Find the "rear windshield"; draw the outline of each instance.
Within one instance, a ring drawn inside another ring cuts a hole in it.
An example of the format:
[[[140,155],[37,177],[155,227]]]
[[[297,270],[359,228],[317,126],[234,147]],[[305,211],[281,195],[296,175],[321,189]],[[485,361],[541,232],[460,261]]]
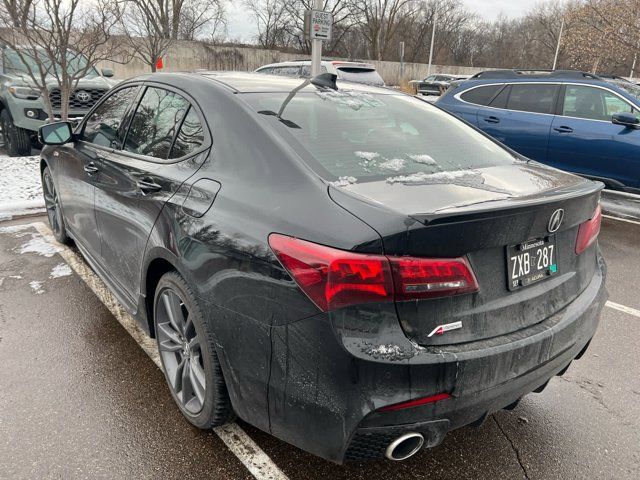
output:
[[[422,177],[426,180],[461,174],[473,169],[513,163],[515,159],[509,152],[457,119],[433,106],[407,95],[362,93],[357,91],[323,91],[298,93],[286,104],[286,93],[258,94],[243,94],[244,99],[268,122],[272,122],[285,138],[297,149],[312,168],[328,181],[347,181],[351,183],[382,180],[393,182],[408,176],[415,178]],[[285,105],[279,120],[277,114]]]
[[[384,86],[384,81],[375,69],[370,69],[347,67],[337,67],[338,74],[338,78],[343,80],[379,86]]]

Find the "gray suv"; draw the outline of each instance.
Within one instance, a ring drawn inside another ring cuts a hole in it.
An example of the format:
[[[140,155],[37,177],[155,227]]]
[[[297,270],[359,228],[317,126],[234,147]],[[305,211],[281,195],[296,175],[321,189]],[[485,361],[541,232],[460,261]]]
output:
[[[10,156],[30,155],[32,147],[37,141],[37,130],[47,120],[48,116],[40,91],[35,87],[27,69],[15,50],[4,46],[0,60],[0,125],[5,148]],[[92,68],[85,77],[81,79],[71,96],[68,115],[70,121],[76,121],[82,118],[115,83],[107,78],[113,77],[113,70],[103,69],[100,73]],[[49,90],[54,115],[59,118],[61,107],[61,93],[56,80],[52,75]],[[80,57],[75,59],[78,69],[84,68],[79,62],[87,61]],[[36,73],[38,68],[35,62],[29,68]]]

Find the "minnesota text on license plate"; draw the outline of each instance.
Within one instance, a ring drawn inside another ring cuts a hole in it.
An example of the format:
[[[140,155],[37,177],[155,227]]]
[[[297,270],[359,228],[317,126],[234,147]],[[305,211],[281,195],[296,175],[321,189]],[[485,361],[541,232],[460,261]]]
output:
[[[507,247],[508,283],[509,290],[514,290],[542,280],[558,273],[557,258],[557,252],[555,240],[555,235],[543,238],[529,241],[516,245]]]

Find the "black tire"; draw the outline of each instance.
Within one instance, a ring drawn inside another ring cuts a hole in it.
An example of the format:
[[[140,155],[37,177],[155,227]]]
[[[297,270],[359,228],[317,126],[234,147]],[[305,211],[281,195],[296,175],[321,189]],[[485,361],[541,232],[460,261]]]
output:
[[[9,156],[14,157],[31,155],[32,149],[29,131],[15,126],[9,113],[5,108],[0,114],[0,122],[2,130],[4,145]]]
[[[42,173],[42,183],[45,205],[50,226],[56,240],[63,244],[70,244],[71,240],[67,233],[63,214],[61,204],[58,197],[57,192],[50,169],[47,166]]]
[[[183,278],[176,272],[169,272],[162,277],[157,286],[154,299],[154,324],[158,348],[166,380],[174,400],[187,420],[198,428],[207,429],[228,423],[235,417],[214,343],[214,337],[209,325],[205,322],[194,293]],[[204,388],[203,394],[199,386]]]

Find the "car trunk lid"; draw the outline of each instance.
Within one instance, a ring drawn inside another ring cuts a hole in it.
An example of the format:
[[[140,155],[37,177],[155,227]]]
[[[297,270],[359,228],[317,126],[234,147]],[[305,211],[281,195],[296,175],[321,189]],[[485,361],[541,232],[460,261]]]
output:
[[[467,257],[477,278],[480,291],[459,296],[396,302],[399,319],[407,336],[421,345],[441,345],[468,342],[512,333],[545,320],[576,298],[587,286],[595,271],[596,266],[594,246],[579,256],[574,253],[579,225],[590,219],[598,204],[601,185],[533,164],[506,167],[490,167],[466,176],[436,177],[435,184],[428,178],[403,178],[349,185],[344,188],[330,188],[330,194],[336,202],[380,232],[386,255],[434,258]],[[537,283],[516,289],[509,289],[509,247],[541,239],[555,242],[555,273]],[[557,210],[563,210],[564,215],[560,227],[553,233],[549,231],[551,218]],[[452,327],[439,334],[438,327]]]

